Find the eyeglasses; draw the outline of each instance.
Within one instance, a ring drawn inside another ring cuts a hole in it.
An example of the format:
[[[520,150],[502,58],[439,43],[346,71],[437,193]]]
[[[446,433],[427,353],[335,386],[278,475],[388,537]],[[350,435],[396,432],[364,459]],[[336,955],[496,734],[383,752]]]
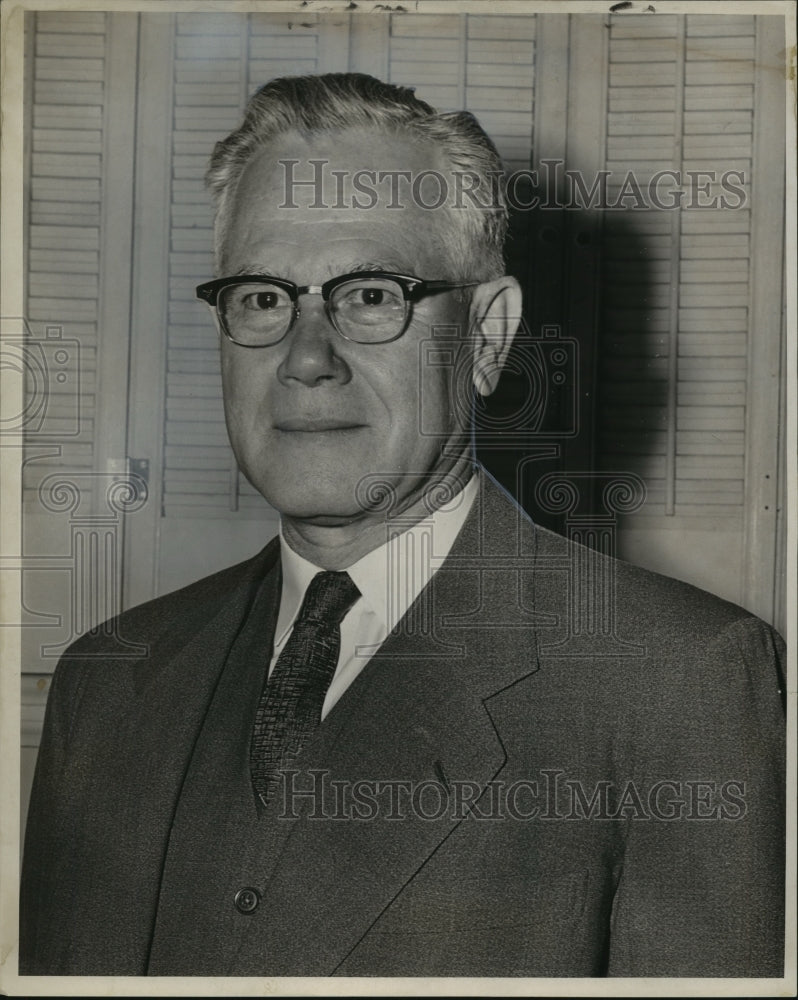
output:
[[[332,278],[320,286],[300,286],[280,278],[264,275],[248,275],[220,278],[197,286],[195,295],[215,310],[223,333],[233,342],[242,346],[256,348],[276,345],[288,334],[300,314],[299,297],[304,294],[321,294],[326,313],[336,331],[345,339],[360,344],[388,343],[401,337],[410,323],[413,304],[422,298],[439,292],[475,286],[480,282],[458,283],[442,281],[425,281],[412,276],[379,271],[359,271]]]

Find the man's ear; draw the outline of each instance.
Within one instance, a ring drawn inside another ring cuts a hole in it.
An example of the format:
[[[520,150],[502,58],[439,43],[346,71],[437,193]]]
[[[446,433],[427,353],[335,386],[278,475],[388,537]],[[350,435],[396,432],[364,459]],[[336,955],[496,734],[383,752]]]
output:
[[[482,396],[489,396],[495,389],[521,319],[522,295],[518,282],[512,276],[504,276],[479,285],[472,296],[470,324],[474,339],[474,354],[473,377],[476,389]]]

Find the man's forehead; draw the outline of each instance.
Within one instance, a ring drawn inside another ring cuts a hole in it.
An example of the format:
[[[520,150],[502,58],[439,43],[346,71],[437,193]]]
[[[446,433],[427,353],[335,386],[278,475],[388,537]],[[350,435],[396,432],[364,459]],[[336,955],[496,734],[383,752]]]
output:
[[[248,168],[264,160],[266,166],[279,158],[295,158],[306,163],[322,158],[331,162],[344,161],[346,166],[363,169],[393,171],[424,169],[445,169],[446,159],[442,147],[431,138],[424,137],[399,128],[390,130],[377,127],[357,127],[353,126],[310,133],[292,129],[269,138],[258,146],[247,164]]]

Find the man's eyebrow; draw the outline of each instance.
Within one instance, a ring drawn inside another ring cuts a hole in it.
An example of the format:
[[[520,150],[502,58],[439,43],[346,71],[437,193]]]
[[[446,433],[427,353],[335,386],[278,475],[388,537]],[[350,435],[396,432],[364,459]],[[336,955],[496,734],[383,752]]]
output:
[[[407,273],[407,269],[406,265],[398,262],[394,259],[385,259],[379,262],[373,261],[369,261],[361,262],[357,261],[350,264],[346,271],[339,271],[336,273],[345,273],[363,271],[383,271],[397,273]]]
[[[261,265],[253,264],[248,264],[232,272],[231,273],[231,277],[252,275],[265,276],[272,276],[276,277],[277,275],[274,271]]]

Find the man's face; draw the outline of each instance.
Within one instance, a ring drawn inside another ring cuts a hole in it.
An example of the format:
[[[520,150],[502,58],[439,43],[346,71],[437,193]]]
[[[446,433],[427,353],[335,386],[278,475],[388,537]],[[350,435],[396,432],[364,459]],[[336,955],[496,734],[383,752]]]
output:
[[[433,327],[459,325],[464,348],[469,305],[455,292],[442,292],[416,302],[410,324],[401,338],[386,344],[355,344],[341,337],[328,320],[320,294],[300,296],[301,313],[288,335],[278,344],[262,348],[241,347],[222,337],[221,348],[226,419],[232,444],[242,470],[270,504],[287,516],[331,525],[363,516],[363,477],[376,474],[393,488],[400,506],[410,505],[429,481],[466,460],[462,432],[467,421],[462,403],[454,405],[451,364],[428,364]],[[314,176],[308,159],[328,159],[327,171],[347,171],[349,176],[364,168],[420,171],[441,166],[430,149],[379,133],[352,130],[305,139],[294,132],[281,137],[251,159],[239,183],[221,256],[223,275],[262,273],[291,280],[298,285],[320,285],[331,277],[361,269],[381,269],[429,279],[452,279],[440,250],[448,225],[443,210],[429,211],[404,196],[401,208],[388,209],[389,191],[374,208],[336,207],[332,188],[325,208],[310,208],[315,196],[313,189],[294,187],[287,199],[284,160],[298,160],[292,171],[296,180]],[[456,440],[454,458],[445,442]],[[299,207],[279,207],[288,201]]]

